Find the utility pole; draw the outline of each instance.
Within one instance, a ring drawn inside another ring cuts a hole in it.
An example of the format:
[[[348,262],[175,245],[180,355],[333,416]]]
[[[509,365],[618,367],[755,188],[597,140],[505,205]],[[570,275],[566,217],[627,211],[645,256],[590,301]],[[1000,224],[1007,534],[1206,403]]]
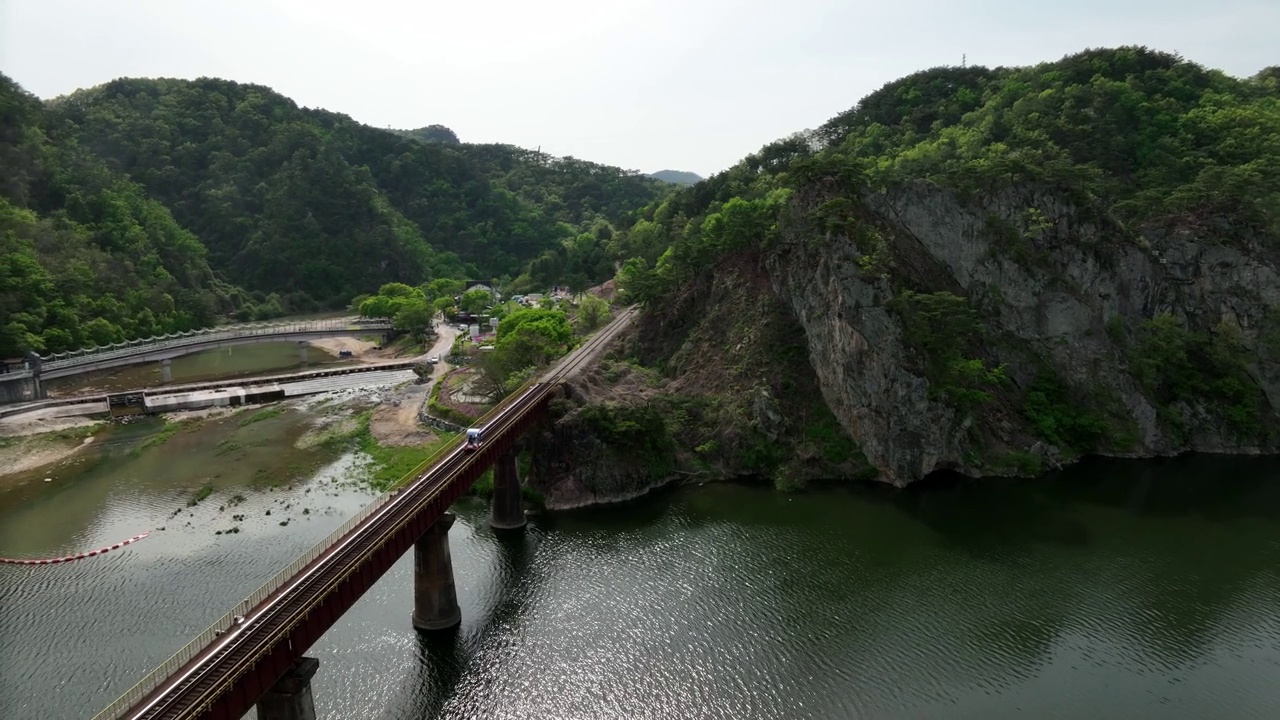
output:
[[[962,68],[967,66],[967,54],[962,54]]]

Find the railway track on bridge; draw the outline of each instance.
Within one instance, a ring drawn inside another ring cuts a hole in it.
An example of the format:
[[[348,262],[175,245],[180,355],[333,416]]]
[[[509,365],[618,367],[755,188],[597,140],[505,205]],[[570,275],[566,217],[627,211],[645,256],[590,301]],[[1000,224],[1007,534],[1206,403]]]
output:
[[[635,311],[629,308],[544,376],[521,388],[483,418],[488,439],[481,451],[465,453],[460,439],[417,468],[398,487],[382,495],[326,539],[310,550],[94,718],[98,720],[152,720],[186,718],[238,718],[308,649],[450,506],[506,447],[510,446],[550,399],[557,386],[588,363],[628,324]]]

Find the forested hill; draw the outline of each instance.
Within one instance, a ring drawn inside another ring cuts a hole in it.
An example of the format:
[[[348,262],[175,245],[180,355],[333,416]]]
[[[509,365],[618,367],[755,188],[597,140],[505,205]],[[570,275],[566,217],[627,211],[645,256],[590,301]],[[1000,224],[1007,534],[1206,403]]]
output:
[[[211,265],[233,283],[264,292],[301,293],[329,306],[391,280],[418,281],[441,275],[493,277],[518,274],[526,262],[576,235],[576,229],[600,218],[612,222],[661,195],[661,184],[635,173],[570,159],[557,161],[513,148],[423,142],[359,124],[343,114],[304,108],[264,87],[213,79],[189,81],[124,79],[49,102],[48,111],[65,132],[143,186],[207,246]]]
[[[624,297],[649,305],[639,336],[649,343],[647,362],[669,369],[683,389],[699,369],[719,400],[753,397],[741,418],[804,417],[814,393],[798,393],[770,371],[751,376],[747,368],[796,364],[769,345],[736,344],[731,363],[711,359],[706,338],[733,337],[723,327],[741,317],[780,317],[778,328],[804,330],[804,347],[827,405],[885,478],[904,484],[940,468],[976,474],[1031,474],[1086,453],[1267,452],[1280,445],[1280,67],[1240,79],[1146,47],[1090,50],[1032,67],[943,67],[893,81],[819,128],[770,144],[732,168],[654,205],[614,243],[629,255],[617,278]],[[750,471],[788,481],[787,456],[773,455],[769,466]],[[761,411],[756,389],[769,384],[782,406],[778,413]]]
[[[633,211],[664,197],[671,187],[635,172],[498,145],[463,145],[442,125],[398,132],[369,128],[342,114],[304,108],[265,87],[215,80],[119,80],[43,103],[0,74],[0,242],[0,358],[28,350],[49,352],[208,325],[222,316],[259,320],[285,313],[339,307],[387,282],[425,283],[435,278],[524,278],[526,284],[601,281],[613,273],[612,257],[604,249],[615,225],[628,226]]]
[[[872,192],[921,180],[959,191],[967,197],[1028,183],[1070,197],[1084,207],[1125,224],[1132,231],[1158,223],[1229,218],[1235,229],[1262,232],[1280,242],[1280,67],[1269,67],[1250,79],[1234,78],[1175,56],[1143,48],[1089,50],[1051,63],[1019,68],[939,67],[894,80],[812,132],[800,133],[768,145],[735,166],[648,208],[638,224],[617,240],[651,263],[669,247],[666,274],[683,274],[712,256],[751,239],[760,222],[776,218],[791,193],[824,184],[850,193]]]
[[[107,168],[102,160],[57,132],[36,98],[20,91],[8,78],[0,75],[0,248],[0,358],[11,358],[26,350],[59,352],[79,347],[211,325],[220,311],[230,312],[245,303],[235,290],[216,280],[206,260],[205,249],[194,235],[179,225],[162,204],[148,197],[143,189]]]

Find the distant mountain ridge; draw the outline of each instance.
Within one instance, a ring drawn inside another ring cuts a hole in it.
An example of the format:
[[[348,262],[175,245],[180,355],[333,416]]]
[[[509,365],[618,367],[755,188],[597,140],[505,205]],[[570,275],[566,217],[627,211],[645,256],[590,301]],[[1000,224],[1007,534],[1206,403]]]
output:
[[[683,185],[693,185],[705,179],[693,172],[670,170],[663,170],[648,174],[650,177],[667,182]]]

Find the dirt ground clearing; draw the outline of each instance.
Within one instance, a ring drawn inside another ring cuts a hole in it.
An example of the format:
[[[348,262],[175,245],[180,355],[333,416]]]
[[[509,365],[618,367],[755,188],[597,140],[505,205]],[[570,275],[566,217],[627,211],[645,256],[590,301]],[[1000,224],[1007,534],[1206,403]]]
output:
[[[428,397],[430,385],[421,385],[411,384],[398,391],[376,409],[370,418],[370,432],[380,444],[390,446],[404,446],[424,444],[433,441],[436,436],[418,422],[418,411]]]

